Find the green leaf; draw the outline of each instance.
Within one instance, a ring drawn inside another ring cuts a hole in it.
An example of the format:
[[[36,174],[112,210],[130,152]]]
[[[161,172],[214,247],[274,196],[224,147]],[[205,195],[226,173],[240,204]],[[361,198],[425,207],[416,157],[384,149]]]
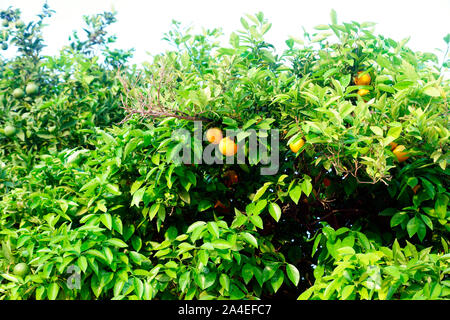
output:
[[[333,8],[330,13],[331,20],[333,25],[336,25],[337,23],[337,14],[335,10]]]
[[[113,226],[114,230],[115,230],[120,234],[124,233],[123,232],[123,225],[121,220],[119,216],[115,216],[113,220]]]
[[[114,257],[114,256],[110,248],[108,247],[104,247],[103,250],[105,256],[109,265],[111,265],[113,261]]]
[[[345,74],[340,77],[339,81],[343,88],[345,88],[350,84],[351,80],[351,74]],[[346,103],[347,108],[353,107],[351,103]],[[340,112],[341,114],[342,116],[342,112]],[[354,110],[354,105],[353,108]],[[351,112],[347,113],[348,114]]]
[[[314,242],[312,250],[311,257],[313,257],[315,253],[316,252],[322,236],[322,234],[318,234]]]
[[[247,263],[242,267],[242,269],[241,274],[243,279],[246,285],[247,284],[248,284],[252,278],[253,276],[253,266]]]
[[[145,192],[145,188],[140,188],[140,189],[136,191],[133,195],[133,198],[131,202],[130,206],[131,208],[134,204],[137,207],[139,207],[140,202],[141,202]]]
[[[190,194],[185,190],[183,189],[179,191],[179,195],[180,197],[185,203],[190,204],[191,199],[190,198]]]
[[[81,255],[78,259],[78,265],[83,272],[86,272],[88,265],[86,257],[82,256]]]
[[[388,130],[387,136],[396,139],[400,136],[402,129],[401,125],[396,127],[393,127]]]
[[[279,204],[274,203],[270,203],[269,206],[269,212],[272,217],[278,222],[281,216],[281,208],[277,205]]]
[[[419,230],[419,226],[418,219],[415,218],[417,217],[413,217],[412,220],[411,218],[407,224],[407,231],[410,238]]]
[[[428,226],[432,231],[433,229],[433,224],[430,218],[427,216],[423,214],[421,214],[420,217],[427,227]]]
[[[36,300],[42,300],[44,297],[45,291],[46,293],[46,288],[43,286],[41,286],[37,288],[35,293],[36,297]]]
[[[240,215],[236,215],[235,218],[232,223],[231,228],[235,229],[240,227],[248,221],[248,217],[242,214],[238,214]]]
[[[214,248],[219,249],[228,249],[232,247],[232,245],[227,241],[222,239],[218,239],[211,242]]]
[[[7,280],[14,282],[19,282],[19,279],[15,276],[14,276],[10,274],[4,273],[0,275]]]
[[[186,271],[180,276],[179,281],[180,290],[183,292],[185,292],[189,285],[191,280],[190,277],[190,271]]]
[[[264,200],[259,200],[255,205],[253,212],[253,214],[258,215],[262,212],[267,205],[267,200],[263,199]]]
[[[249,219],[255,226],[261,229],[263,229],[263,221],[260,216],[250,216]]]
[[[199,203],[198,208],[198,212],[201,212],[206,210],[212,207],[213,205],[210,201],[206,200],[201,200]]]
[[[106,244],[107,243],[113,246],[121,248],[128,247],[128,245],[122,240],[115,238],[111,238],[107,240],[106,239]]]
[[[109,213],[105,213],[101,215],[100,219],[104,226],[105,225],[110,231],[112,228],[112,218],[110,214]]]
[[[47,295],[49,300],[55,300],[57,298],[59,291],[59,287],[57,283],[53,283],[49,285],[47,289]]]
[[[244,299],[245,295],[236,285],[231,285],[230,295],[230,299],[235,300],[240,300]]]
[[[158,218],[160,221],[164,221],[166,216],[166,209],[164,205],[160,205],[158,212]]]
[[[447,196],[447,195],[439,193],[437,196],[435,204],[435,211],[437,215],[440,219],[446,219],[447,214],[447,210],[449,199]]]
[[[140,187],[144,182],[144,180],[136,180],[132,185],[130,191],[131,195],[133,195]]]
[[[134,278],[133,281],[134,290],[138,298],[141,299],[143,294],[144,288],[143,282],[139,279],[138,278]]]
[[[311,287],[309,288],[302,293],[298,298],[298,300],[308,300],[314,292],[315,287]]]
[[[371,131],[377,135],[377,136],[381,136],[382,138],[383,134],[383,130],[380,128],[376,126],[370,126]]]
[[[265,282],[273,277],[273,276],[278,269],[278,268],[272,265],[266,265],[263,271],[263,276],[264,282]]]
[[[295,204],[298,204],[298,202],[301,196],[302,190],[301,186],[297,184],[289,191],[289,195],[292,200],[293,200]]]
[[[210,287],[215,283],[216,277],[216,273],[214,272],[210,272],[206,274],[204,273],[202,273],[198,275],[198,280],[200,287],[204,290]]]
[[[320,25],[316,25],[314,28],[314,29],[319,30],[327,30],[331,28],[327,25],[322,24]]]
[[[117,196],[122,194],[120,190],[118,185],[114,184],[107,184],[106,187],[107,190],[114,195],[118,195]]]
[[[120,280],[118,281],[116,281],[114,286],[113,293],[114,296],[119,296],[122,292],[125,282],[126,281]]]
[[[438,88],[434,87],[428,87],[424,89],[424,93],[429,96],[434,97],[439,97],[440,95],[440,90]]]
[[[275,292],[279,291],[278,290],[281,286],[284,280],[284,275],[282,271],[280,270],[278,270],[271,279],[270,283],[274,291]]]
[[[347,285],[347,287],[346,285],[342,291],[341,296],[341,297],[344,301],[345,300],[353,293],[354,289],[354,285]]]
[[[218,223],[213,222],[209,222],[207,226],[208,229],[211,234],[212,235],[216,238],[219,238],[220,232],[219,233],[219,228],[217,224]]]
[[[139,251],[141,249],[142,245],[142,241],[140,237],[138,236],[133,236],[131,239],[132,245],[135,251]]]
[[[227,291],[231,290],[230,289],[230,279],[228,275],[226,274],[221,274],[219,278],[219,281],[222,287]]]
[[[256,202],[265,192],[272,183],[270,182],[266,182],[261,188],[257,190],[253,199],[251,200],[254,202]]]
[[[392,227],[394,227],[401,224],[401,223],[407,219],[408,219],[408,214],[407,216],[406,212],[398,212],[391,218],[390,225]]]
[[[249,29],[249,26],[246,20],[242,17],[241,16],[240,21],[243,27],[247,30]]]
[[[150,222],[155,217],[159,210],[160,206],[160,204],[158,203],[154,203],[151,207],[149,211],[149,216]]]
[[[207,225],[206,224],[206,222],[202,221],[197,221],[195,222],[189,226],[186,232],[187,233],[191,233],[196,229],[199,227]]]
[[[256,238],[251,234],[247,232],[245,232],[240,234],[244,239],[246,241],[250,244],[257,248],[258,247],[258,243]]]
[[[361,232],[357,232],[357,235],[358,239],[365,250],[369,250],[371,249],[371,245],[370,242],[365,234]]]
[[[201,263],[205,266],[208,264],[209,254],[207,250],[199,250],[198,253],[198,258]]]
[[[309,177],[306,177],[302,183],[301,187],[303,192],[308,198],[312,190],[312,186],[311,181]]]
[[[288,277],[295,286],[297,286],[299,282],[300,278],[300,274],[298,270],[295,266],[291,264],[287,264],[286,269],[286,273]]]
[[[135,149],[141,140],[137,138],[133,138],[127,143],[124,149],[123,158],[124,159],[126,159],[129,154]]]

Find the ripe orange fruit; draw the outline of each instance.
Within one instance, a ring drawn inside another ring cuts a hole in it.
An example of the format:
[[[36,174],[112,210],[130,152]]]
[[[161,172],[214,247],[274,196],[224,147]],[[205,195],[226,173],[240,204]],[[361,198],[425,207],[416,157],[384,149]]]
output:
[[[370,91],[367,89],[359,89],[357,93],[358,95],[363,96],[367,95]]]
[[[222,208],[226,208],[226,206],[219,200],[218,199],[214,207],[215,208],[219,208],[217,207]]]
[[[390,145],[388,146],[391,146],[391,151],[392,151],[399,145],[397,143],[393,142],[392,142],[388,144]]]
[[[297,153],[303,146],[305,142],[303,139],[298,140],[297,142],[289,144],[289,146],[292,152]]]
[[[393,152],[396,156],[399,163],[400,161],[400,163],[408,159],[409,157],[408,153],[403,150],[405,150],[405,146],[401,145],[398,145],[393,151]]]
[[[224,204],[219,200],[218,199],[214,207],[214,210],[215,208],[218,212],[222,213],[226,213],[230,212],[230,208]]]
[[[231,139],[228,137],[224,137],[226,138],[221,139],[219,145],[219,150],[223,155],[228,156],[232,156],[236,154],[237,152],[237,146],[235,142]]]
[[[228,188],[229,187],[233,184],[235,184],[239,181],[237,173],[233,170],[229,170],[225,172],[224,176],[226,179],[225,185],[226,184]]]
[[[369,85],[371,82],[371,78],[369,74],[367,73],[363,75],[359,76],[362,72],[363,71],[359,71],[357,77],[354,78],[354,83],[357,85]]]
[[[222,131],[218,128],[209,128],[206,133],[206,137],[209,142],[213,144],[219,144],[223,137]]]
[[[326,178],[324,178],[323,181],[323,183],[325,187],[329,187],[331,184],[331,183],[330,179]]]

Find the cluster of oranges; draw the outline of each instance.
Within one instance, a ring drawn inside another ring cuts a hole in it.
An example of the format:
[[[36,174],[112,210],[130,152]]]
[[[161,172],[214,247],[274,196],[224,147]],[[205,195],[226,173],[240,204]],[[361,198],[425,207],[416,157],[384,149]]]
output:
[[[403,162],[409,158],[408,154],[405,150],[405,146],[401,145],[399,145],[394,142],[390,142],[391,150],[394,154],[399,162]],[[368,73],[360,74],[364,72],[363,71],[359,71],[357,75],[354,79],[355,86],[356,85],[370,85],[371,81],[371,77]],[[367,95],[370,91],[367,89],[359,89],[357,93],[358,95],[363,96]]]
[[[356,85],[370,85],[371,81],[371,76],[367,73],[360,75],[364,71],[359,71],[357,76],[354,79],[355,86]],[[369,90],[367,89],[359,89],[357,93],[358,95],[363,96],[367,95],[369,92]]]
[[[221,129],[215,127],[207,130],[206,135],[207,141],[213,144],[217,144],[220,152],[226,156],[234,156],[237,152],[237,147],[236,143],[232,139],[228,137],[224,137]],[[238,174],[233,170],[229,170],[224,173],[223,177],[225,178],[225,184],[228,188],[239,182]],[[227,213],[231,210],[228,205],[224,204],[218,199],[214,206],[214,209],[221,213]]]
[[[208,141],[213,144],[218,144],[219,150],[223,155],[228,156],[232,156],[236,154],[237,152],[237,146],[235,142],[231,138],[227,137],[223,137],[222,131],[218,128],[211,128],[207,130],[206,135]]]

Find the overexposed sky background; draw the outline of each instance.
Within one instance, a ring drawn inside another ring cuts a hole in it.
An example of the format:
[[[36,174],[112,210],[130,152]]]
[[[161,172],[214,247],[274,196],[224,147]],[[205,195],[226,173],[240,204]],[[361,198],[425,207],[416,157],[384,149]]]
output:
[[[335,0],[319,0],[313,1],[295,0],[172,0],[39,0],[0,0],[0,9],[6,9],[9,5],[21,9],[24,22],[34,18],[41,10],[43,3],[47,2],[56,13],[47,21],[48,25],[44,30],[44,35],[47,46],[44,50],[44,54],[54,55],[67,41],[73,30],[80,30],[83,25],[82,15],[98,13],[116,8],[118,21],[110,27],[109,31],[118,37],[115,47],[124,49],[135,48],[133,62],[139,63],[150,59],[147,53],[156,54],[169,48],[168,44],[162,40],[163,34],[170,29],[172,19],[200,28],[222,28],[225,35],[223,43],[227,43],[230,33],[241,28],[240,17],[247,13],[253,14],[261,10],[273,25],[266,37],[267,41],[275,45],[279,53],[286,48],[284,41],[290,36],[303,38],[302,26],[310,32],[315,25],[330,23],[330,9],[336,10],[339,21],[377,22],[376,32],[398,41],[411,35],[411,39],[408,44],[413,50],[435,52],[441,58],[442,54],[436,51],[435,48],[445,49],[445,43],[442,39],[450,30],[450,0],[379,0],[375,1]]]

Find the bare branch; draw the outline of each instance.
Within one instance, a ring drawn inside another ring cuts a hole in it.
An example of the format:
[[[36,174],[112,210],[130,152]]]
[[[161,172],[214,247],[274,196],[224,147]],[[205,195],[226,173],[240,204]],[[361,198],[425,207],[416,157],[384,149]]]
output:
[[[174,75],[169,75],[164,65],[159,68],[159,73],[156,75],[158,79],[155,78],[155,73],[152,73],[151,79],[148,84],[150,88],[145,88],[142,84],[142,73],[138,74],[133,82],[129,81],[123,77],[119,69],[117,77],[124,90],[125,94],[121,95],[121,108],[125,110],[126,114],[125,118],[118,124],[122,124],[130,120],[135,115],[139,115],[140,119],[155,118],[167,118],[171,117],[179,119],[183,119],[193,121],[213,121],[204,117],[200,117],[199,114],[191,115],[183,111],[167,106],[167,101],[174,101]],[[163,88],[167,93],[163,99]]]

